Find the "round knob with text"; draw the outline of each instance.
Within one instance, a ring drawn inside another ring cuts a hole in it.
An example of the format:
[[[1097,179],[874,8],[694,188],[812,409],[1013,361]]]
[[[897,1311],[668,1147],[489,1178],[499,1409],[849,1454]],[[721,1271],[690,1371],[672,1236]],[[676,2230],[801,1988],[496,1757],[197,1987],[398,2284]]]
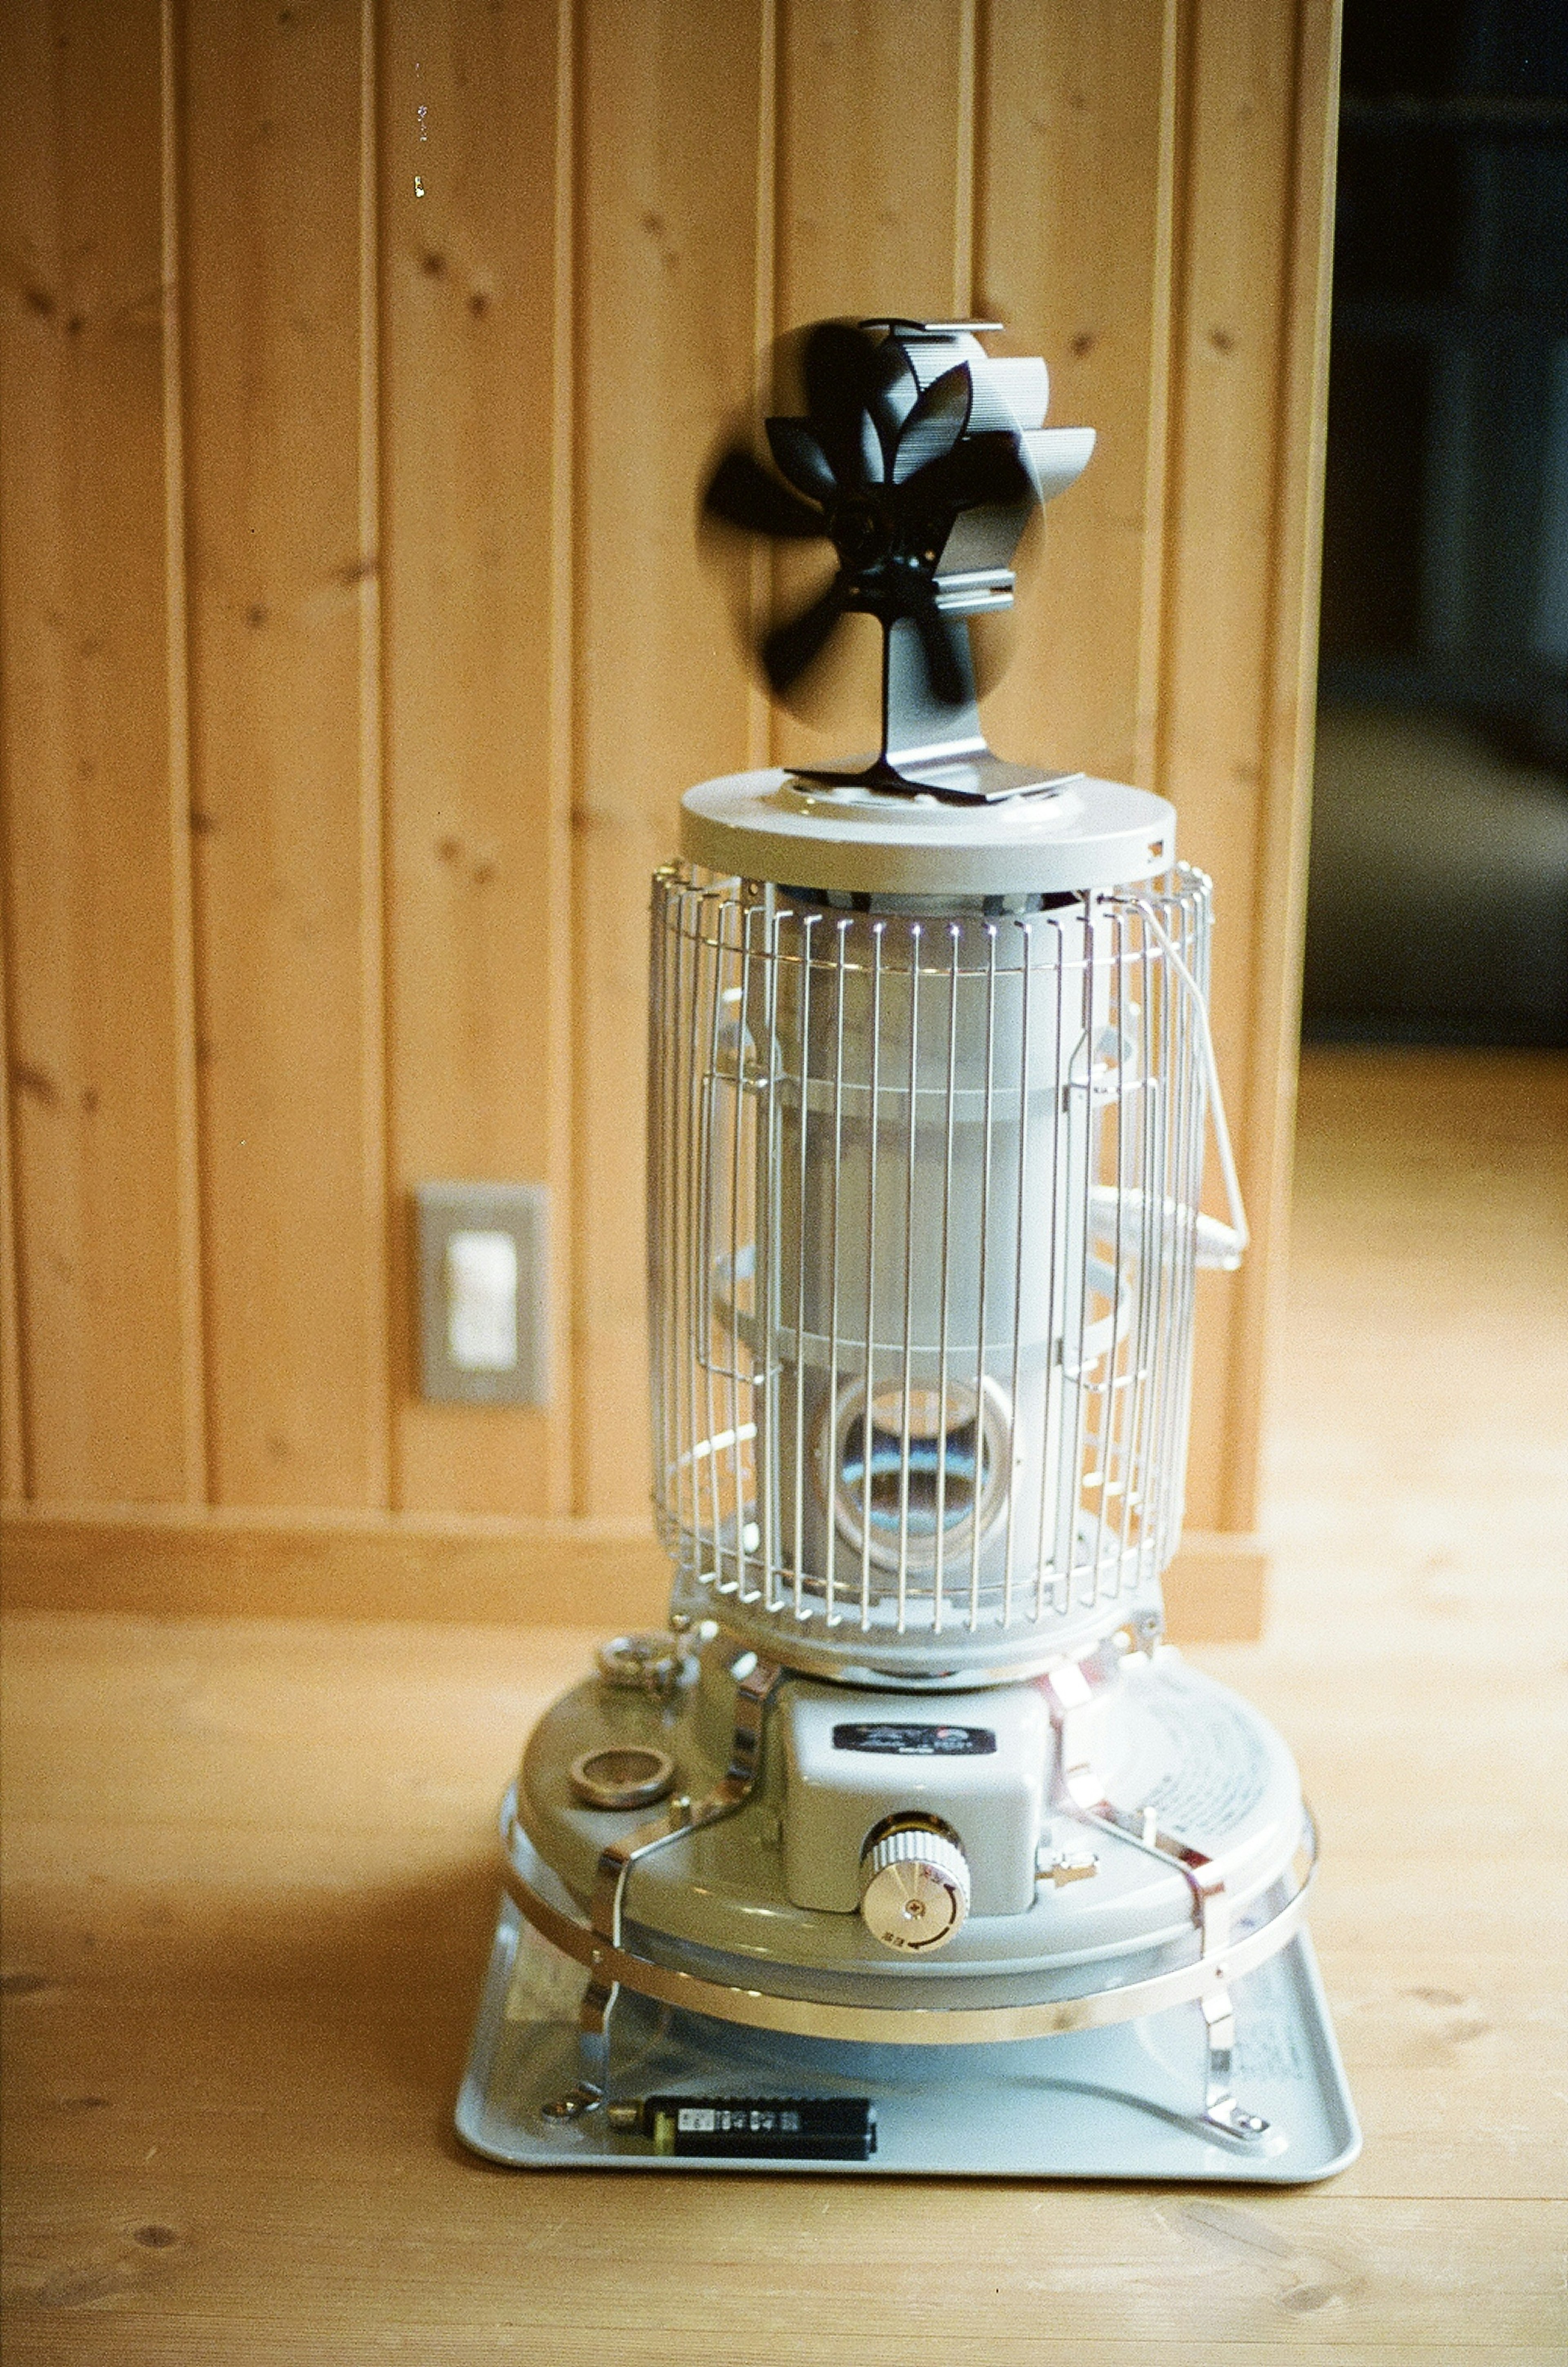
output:
[[[969,1863],[956,1835],[932,1820],[912,1817],[874,1837],[863,1853],[860,1870],[860,1911],[868,1930],[881,1944],[900,1952],[925,1952],[951,1941],[967,1917],[971,1894]]]

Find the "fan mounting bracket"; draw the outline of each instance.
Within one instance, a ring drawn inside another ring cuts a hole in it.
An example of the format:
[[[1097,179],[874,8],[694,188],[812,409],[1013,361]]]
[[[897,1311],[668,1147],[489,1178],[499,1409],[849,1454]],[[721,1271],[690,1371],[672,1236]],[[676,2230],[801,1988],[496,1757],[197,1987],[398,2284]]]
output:
[[[1019,764],[998,757],[989,747],[980,727],[967,635],[961,626],[947,629],[963,696],[952,706],[933,695],[916,628],[910,619],[897,617],[885,621],[882,746],[874,756],[835,767],[791,767],[793,778],[829,787],[853,787],[905,798],[930,798],[957,805],[989,805],[1021,797],[1053,794],[1082,774]]]

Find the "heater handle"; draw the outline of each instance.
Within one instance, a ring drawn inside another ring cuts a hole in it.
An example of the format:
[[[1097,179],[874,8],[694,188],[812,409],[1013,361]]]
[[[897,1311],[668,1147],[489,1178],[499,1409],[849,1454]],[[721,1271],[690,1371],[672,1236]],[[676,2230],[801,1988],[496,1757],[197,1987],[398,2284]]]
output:
[[[759,1772],[766,1707],[784,1673],[780,1666],[748,1652],[734,1663],[737,1684],[730,1756],[726,1773],[713,1790],[697,1801],[672,1801],[663,1814],[605,1845],[598,1860],[590,1908],[592,1929],[604,1940],[618,1950],[626,1886],[632,1864],[649,1852],[736,1812],[749,1801]]]
[[[1135,912],[1153,933],[1190,1002],[1195,1017],[1206,1086],[1206,1108],[1213,1128],[1227,1199],[1229,1226],[1199,1215],[1200,1246],[1210,1252],[1201,1260],[1235,1270],[1249,1245],[1250,1235],[1227,1121],[1205,993],[1149,900],[1135,897],[1114,899],[1121,908]]]

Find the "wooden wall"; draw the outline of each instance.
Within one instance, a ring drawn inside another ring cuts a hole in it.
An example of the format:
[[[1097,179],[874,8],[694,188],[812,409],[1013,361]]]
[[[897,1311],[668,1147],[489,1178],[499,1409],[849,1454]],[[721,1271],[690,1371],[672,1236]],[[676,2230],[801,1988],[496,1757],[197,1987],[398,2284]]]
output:
[[[694,548],[694,490],[708,450],[775,330],[829,311],[976,311],[1051,362],[1054,419],[1100,428],[1091,470],[1052,511],[992,736],[1165,790],[1219,889],[1216,1025],[1258,1244],[1245,1277],[1205,1285],[1190,1512],[1214,1549],[1250,1547],[1292,1071],[1336,39],[1333,0],[17,0],[3,13],[7,103],[0,438],[0,744],[5,783],[4,1486],[23,1534],[73,1517],[170,1527],[352,1535],[489,1515],[558,1551],[646,1535],[641,1145],[646,884],[691,779],[803,746],[801,728],[771,716],[735,658],[728,611],[762,585],[716,578]],[[409,1188],[424,1176],[543,1180],[555,1195],[555,1399],[545,1411],[424,1406],[412,1392]]]

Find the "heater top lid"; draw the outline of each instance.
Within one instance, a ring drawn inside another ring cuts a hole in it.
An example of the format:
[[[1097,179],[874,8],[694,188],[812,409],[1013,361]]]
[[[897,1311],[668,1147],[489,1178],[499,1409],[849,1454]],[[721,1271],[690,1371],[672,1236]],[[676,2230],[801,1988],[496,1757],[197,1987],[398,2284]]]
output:
[[[857,786],[821,787],[776,769],[718,777],[688,789],[682,799],[681,847],[684,857],[716,873],[815,890],[931,899],[1046,894],[1105,889],[1150,878],[1168,869],[1175,858],[1175,811],[1168,800],[1130,786],[1074,776],[1054,795],[959,806],[932,796],[893,798]]]

